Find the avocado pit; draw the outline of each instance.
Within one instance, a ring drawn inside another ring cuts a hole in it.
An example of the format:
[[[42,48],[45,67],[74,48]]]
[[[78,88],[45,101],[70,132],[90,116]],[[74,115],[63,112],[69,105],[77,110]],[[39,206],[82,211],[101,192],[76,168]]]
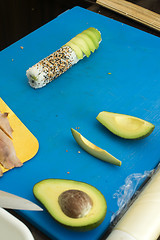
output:
[[[92,200],[88,194],[82,191],[75,189],[72,189],[65,191],[59,195],[58,202],[64,214],[71,218],[81,218],[86,216],[90,211],[93,205],[93,204]]]

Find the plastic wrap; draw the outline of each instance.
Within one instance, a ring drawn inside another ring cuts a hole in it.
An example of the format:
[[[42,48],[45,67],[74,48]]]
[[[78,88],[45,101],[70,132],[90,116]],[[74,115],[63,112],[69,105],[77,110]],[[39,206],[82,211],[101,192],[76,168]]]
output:
[[[142,185],[137,192],[136,196],[134,196],[132,200],[125,204],[127,212],[126,210],[125,213],[123,208],[122,211],[124,215],[120,214],[120,219],[113,229],[107,240],[156,240],[160,235],[160,177],[160,164],[155,170],[147,172],[141,175],[132,175],[127,178],[125,184],[121,188],[116,194],[116,198],[118,195],[118,200],[125,199],[124,195],[121,196],[121,190],[126,192],[126,186],[131,186],[128,188],[127,201],[131,191],[136,188],[140,184],[141,180],[145,180]],[[124,202],[122,201],[118,201],[120,205]],[[132,181],[134,182],[135,179],[135,184],[132,185]],[[128,178],[131,182],[128,182]],[[147,177],[150,179],[145,179]],[[120,212],[120,207],[119,210]]]
[[[129,206],[129,205],[132,201],[133,195],[135,199],[136,197],[139,193],[139,189],[142,184],[145,180],[153,175],[154,170],[150,170],[152,171],[146,171],[142,174],[143,173],[134,173],[130,175],[125,179],[125,183],[119,188],[113,196],[113,198],[117,199],[118,211],[113,214],[110,221],[114,223],[115,218],[121,214],[123,209],[123,213]]]

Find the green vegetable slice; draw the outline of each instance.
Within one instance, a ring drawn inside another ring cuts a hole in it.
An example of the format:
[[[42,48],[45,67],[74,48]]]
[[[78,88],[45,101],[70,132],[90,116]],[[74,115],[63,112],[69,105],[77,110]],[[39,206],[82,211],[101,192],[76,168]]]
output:
[[[87,152],[93,156],[97,158],[106,162],[108,162],[118,166],[121,166],[121,161],[116,158],[106,151],[98,147],[89,141],[85,138],[78,132],[72,128],[71,127],[71,131],[73,136],[78,144]]]
[[[139,118],[132,116],[123,114],[115,113],[104,111],[103,111],[99,113],[96,119],[109,130],[116,135],[123,138],[128,139],[139,139],[144,138],[150,135],[154,129],[156,127],[151,123],[149,122]]]

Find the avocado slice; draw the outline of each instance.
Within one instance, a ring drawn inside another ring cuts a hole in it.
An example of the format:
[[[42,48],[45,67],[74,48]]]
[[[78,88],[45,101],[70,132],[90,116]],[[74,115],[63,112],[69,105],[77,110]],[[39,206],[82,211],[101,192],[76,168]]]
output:
[[[132,116],[123,114],[115,113],[104,111],[103,111],[99,113],[96,119],[109,130],[116,135],[123,138],[128,139],[141,139],[146,137],[150,135],[154,129],[155,127],[153,124],[142,119]]]
[[[75,44],[72,42],[70,41],[68,42],[64,45],[71,47],[75,52],[78,59],[83,59],[83,53],[81,49]]]
[[[96,48],[96,44],[93,43],[95,42],[91,39],[93,38],[91,38],[86,34],[83,32],[77,35],[78,36],[84,40],[87,44],[91,52],[94,52]]]
[[[86,30],[93,32],[96,37],[96,38],[98,41],[99,43],[101,40],[101,33],[95,28],[91,27]]]
[[[87,57],[89,57],[91,53],[89,48],[87,44],[81,37],[77,36],[76,36],[69,41],[71,42],[78,46]]]
[[[101,224],[104,219],[106,214],[107,208],[106,200],[100,191],[92,185],[82,182],[70,180],[60,179],[46,179],[39,182],[34,185],[33,190],[34,195],[44,206],[53,218],[64,226],[73,230],[83,231],[87,231],[97,227]]]
[[[106,162],[108,162],[114,164],[118,166],[121,166],[121,161],[116,158],[106,151],[98,147],[89,141],[85,138],[78,132],[72,128],[71,127],[71,131],[73,136],[79,145],[87,152],[93,156],[97,158]]]
[[[100,41],[101,41],[101,35],[99,31],[96,29],[91,27],[87,29],[82,32],[84,33],[90,37],[94,43],[96,47],[96,49],[98,49]]]

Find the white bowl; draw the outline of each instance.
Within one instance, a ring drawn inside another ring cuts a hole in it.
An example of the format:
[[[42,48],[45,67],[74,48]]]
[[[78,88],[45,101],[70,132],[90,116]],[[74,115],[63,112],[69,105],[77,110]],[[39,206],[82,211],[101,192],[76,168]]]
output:
[[[6,240],[10,240],[14,239],[19,240],[34,240],[34,239],[30,231],[25,224],[24,224],[19,220],[8,212],[2,208],[0,208],[0,239]]]

